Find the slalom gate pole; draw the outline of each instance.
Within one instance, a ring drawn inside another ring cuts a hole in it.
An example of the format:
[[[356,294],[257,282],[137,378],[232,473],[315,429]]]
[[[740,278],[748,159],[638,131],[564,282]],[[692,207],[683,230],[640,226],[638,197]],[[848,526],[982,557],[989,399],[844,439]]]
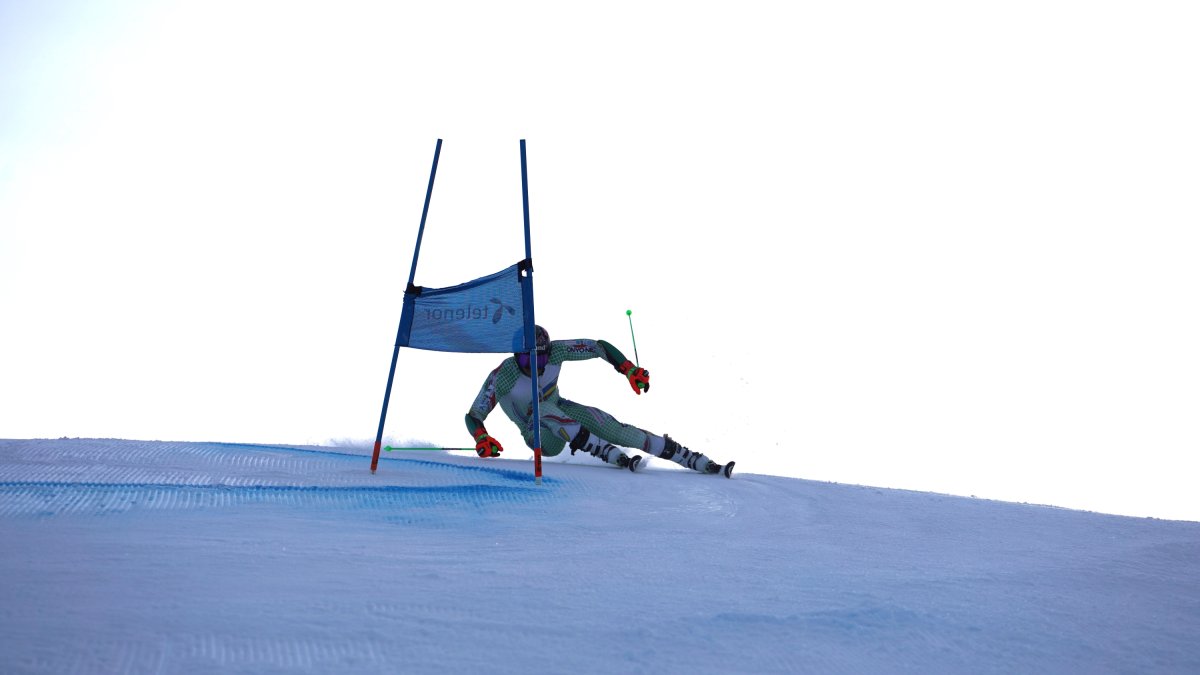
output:
[[[376,439],[374,444],[372,460],[370,469],[372,474],[376,472],[378,464],[387,411],[394,380],[401,340],[400,332],[403,324],[398,328],[397,335],[389,372]],[[435,151],[423,209],[407,288],[412,286],[414,279],[422,239],[434,184],[443,139],[439,138],[436,143]]]
[[[524,302],[528,311],[526,317],[526,336],[532,336],[535,323],[533,296],[533,268],[532,263],[526,146],[526,139],[520,139],[520,152],[526,260],[530,262],[528,269],[528,278],[523,280],[525,284],[523,288]],[[540,437],[540,404],[541,394],[539,382],[536,339],[529,353],[530,357],[534,422],[534,472],[536,485],[542,485],[542,453]]]

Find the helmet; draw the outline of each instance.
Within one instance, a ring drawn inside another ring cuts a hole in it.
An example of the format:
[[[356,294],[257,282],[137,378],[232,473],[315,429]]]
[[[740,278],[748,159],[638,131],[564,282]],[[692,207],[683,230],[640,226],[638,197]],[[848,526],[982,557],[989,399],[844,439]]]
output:
[[[550,339],[547,331],[542,326],[535,326],[534,332],[537,355],[537,360],[539,372],[546,367],[549,357],[549,349]],[[518,365],[524,370],[528,370],[530,364],[528,352],[519,352],[514,354],[517,360]]]

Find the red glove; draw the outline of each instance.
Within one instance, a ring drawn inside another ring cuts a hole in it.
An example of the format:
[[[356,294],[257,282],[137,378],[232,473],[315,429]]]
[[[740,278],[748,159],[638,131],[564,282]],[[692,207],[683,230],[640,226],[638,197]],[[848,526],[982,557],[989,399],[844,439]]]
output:
[[[475,437],[476,441],[476,452],[482,458],[493,457],[497,457],[502,453],[503,449],[500,443],[489,435],[485,429],[481,427],[476,433]]]
[[[633,363],[626,360],[616,369],[621,373],[627,377],[635,393],[639,395],[644,391],[648,391],[649,387],[649,373],[646,369],[639,367],[635,367]]]

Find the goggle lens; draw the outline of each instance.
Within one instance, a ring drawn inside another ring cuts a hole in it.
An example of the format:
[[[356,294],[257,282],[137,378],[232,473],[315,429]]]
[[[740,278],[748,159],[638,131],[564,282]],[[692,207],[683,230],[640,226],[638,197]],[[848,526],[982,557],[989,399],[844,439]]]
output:
[[[528,369],[530,364],[529,354],[526,352],[516,354],[518,365],[523,369]],[[544,369],[548,362],[548,354],[544,353],[537,353],[538,370]]]

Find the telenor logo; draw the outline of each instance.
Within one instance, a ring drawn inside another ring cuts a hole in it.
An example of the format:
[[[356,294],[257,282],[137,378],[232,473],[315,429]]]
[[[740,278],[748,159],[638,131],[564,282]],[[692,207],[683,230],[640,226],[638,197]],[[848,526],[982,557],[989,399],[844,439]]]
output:
[[[499,298],[491,298],[487,306],[476,306],[469,304],[464,307],[450,309],[432,308],[425,309],[425,321],[449,321],[478,320],[487,319],[490,315],[492,324],[499,324],[505,312],[513,316],[517,315],[514,307],[504,304]],[[492,303],[496,306],[493,312]]]
[[[515,315],[515,308],[511,306],[506,305],[497,298],[493,298],[488,302],[497,304],[497,309],[496,309],[492,319],[492,324],[498,324],[502,317],[505,310],[511,315]]]

